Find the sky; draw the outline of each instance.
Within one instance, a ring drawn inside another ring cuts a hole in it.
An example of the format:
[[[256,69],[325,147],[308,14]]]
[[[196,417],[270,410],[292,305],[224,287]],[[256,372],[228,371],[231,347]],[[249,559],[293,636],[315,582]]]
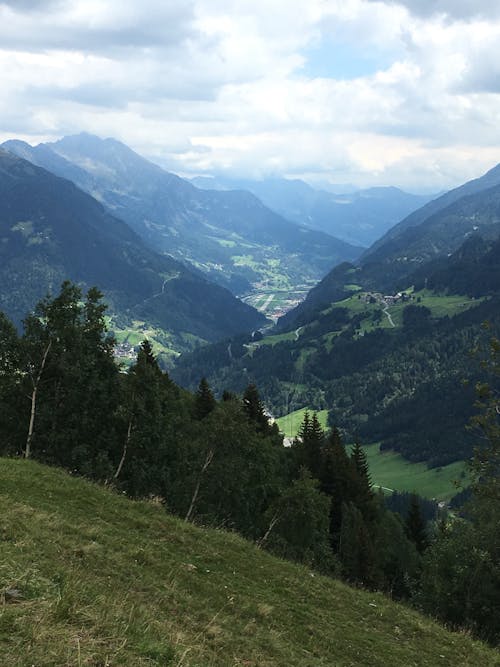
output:
[[[413,192],[438,192],[480,175],[500,161],[500,3],[493,0],[163,0],[124,1],[120,0],[0,0],[0,142],[15,137],[33,144],[84,131],[120,140],[169,170],[184,175],[221,175],[252,178],[275,176],[302,178],[313,184],[347,183],[362,187],[391,184]]]

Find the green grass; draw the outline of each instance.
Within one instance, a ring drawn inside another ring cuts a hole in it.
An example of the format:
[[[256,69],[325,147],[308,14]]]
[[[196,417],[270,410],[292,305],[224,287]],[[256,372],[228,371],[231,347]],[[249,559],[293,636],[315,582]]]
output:
[[[404,291],[416,297],[410,301],[399,302],[389,306],[388,311],[396,327],[402,326],[403,320],[403,311],[409,304],[425,306],[430,309],[433,318],[438,318],[455,315],[479,304],[481,300],[459,295],[436,294],[428,290],[422,290],[414,293],[412,287]],[[323,312],[327,313],[336,307],[345,307],[354,315],[366,312],[367,316],[360,324],[360,333],[371,331],[376,328],[393,328],[388,318],[384,313],[378,323],[372,320],[373,314],[377,311],[382,311],[381,303],[369,303],[365,301],[366,292],[360,292],[333,304]],[[345,288],[355,289],[356,285],[346,285]]]
[[[308,411],[311,417],[314,411],[313,409],[307,408],[302,408],[277,419],[276,422],[280,430],[286,437],[291,438],[295,437],[297,434],[303,421],[305,412]],[[327,426],[328,410],[323,410],[321,411],[317,411],[317,417],[322,428],[326,430]]]
[[[426,464],[410,462],[394,451],[380,452],[378,443],[363,447],[366,452],[373,484],[391,490],[415,492],[424,497],[440,500],[448,500],[459,491],[453,482],[458,481],[464,484],[465,480],[464,476],[465,466],[464,462],[456,462],[441,468],[427,468]]]
[[[426,498],[447,501],[456,494],[459,490],[454,482],[458,482],[462,485],[466,485],[465,470],[465,462],[456,462],[440,468],[428,468],[425,463],[413,463],[405,459],[398,453],[393,451],[381,452],[378,444],[363,446],[368,460],[372,482],[375,487],[381,487],[388,490],[415,492]],[[276,420],[280,430],[288,439],[296,436],[302,423],[304,415],[307,409],[311,415],[314,410],[302,408]],[[324,410],[317,413],[322,428],[326,430],[327,426],[328,411]]]
[[[180,667],[296,667],[485,666],[500,664],[499,654],[463,634],[451,633],[433,621],[377,593],[356,590],[292,564],[277,560],[234,534],[197,528],[167,515],[162,507],[152,502],[132,502],[119,495],[56,470],[25,461],[0,459],[0,654],[2,667],[110,666],[117,667],[175,666]],[[14,604],[6,591],[16,588],[22,597]]]

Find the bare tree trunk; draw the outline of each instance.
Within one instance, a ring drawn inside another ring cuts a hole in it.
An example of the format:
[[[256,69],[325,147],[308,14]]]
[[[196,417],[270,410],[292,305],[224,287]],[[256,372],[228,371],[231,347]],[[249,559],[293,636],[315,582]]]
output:
[[[267,530],[263,537],[261,538],[257,541],[257,545],[259,548],[263,546],[269,537],[275,525],[276,525],[280,518],[280,513],[277,511],[273,516],[270,522]]]
[[[198,477],[197,483],[193,494],[190,506],[187,513],[185,517],[185,521],[189,521],[193,513],[199,492],[202,479],[205,472],[211,463],[214,455],[214,449],[209,449],[207,453],[205,461],[203,466]]]
[[[121,459],[115,473],[113,477],[116,480],[120,474],[126,458],[127,451],[131,436],[131,432],[133,423],[133,415],[131,415],[129,420],[127,432],[122,455]]]
[[[31,396],[31,409],[29,425],[24,455],[26,459],[30,458],[31,452],[31,443],[33,438],[36,412],[36,405],[38,389],[52,343],[51,339],[44,352],[39,370],[35,381],[32,377],[33,389]]]

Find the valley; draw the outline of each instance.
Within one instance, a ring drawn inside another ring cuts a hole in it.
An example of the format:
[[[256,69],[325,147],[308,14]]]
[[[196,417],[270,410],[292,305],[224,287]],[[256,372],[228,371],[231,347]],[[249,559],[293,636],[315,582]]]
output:
[[[62,141],[62,147],[14,145],[15,153],[0,150],[1,234],[0,305],[23,335],[1,315],[0,410],[4,455],[23,453],[23,415],[31,376],[35,431],[30,427],[26,449],[42,462],[58,465],[97,480],[107,480],[132,497],[156,496],[178,517],[233,529],[275,554],[348,581],[393,592],[414,604],[433,576],[416,574],[426,562],[421,554],[436,537],[436,521],[453,520],[458,503],[474,489],[474,475],[467,466],[477,435],[466,427],[475,414],[475,387],[481,382],[489,337],[500,328],[500,240],[496,240],[500,185],[473,193],[431,204],[432,215],[419,224],[402,223],[402,231],[366,253],[285,221],[244,193],[196,193],[194,187],[148,163],[118,142],[79,136]],[[74,178],[72,182],[26,160],[26,153]],[[409,532],[410,512],[423,513],[423,534]],[[43,296],[67,276],[77,284],[63,282],[60,297]],[[107,304],[97,305],[101,294],[90,287],[95,282],[103,287]],[[139,216],[149,207],[161,224]],[[42,377],[40,405],[33,398]],[[144,173],[136,184],[133,172],[142,169]],[[306,534],[301,518],[308,511]],[[74,448],[75,431],[83,440]],[[38,380],[31,374],[40,362]],[[476,211],[471,234],[470,212]]]
[[[0,0],[0,659],[2,667],[500,667],[500,69],[500,12],[498,3],[396,0],[183,2],[121,3],[115,0]]]

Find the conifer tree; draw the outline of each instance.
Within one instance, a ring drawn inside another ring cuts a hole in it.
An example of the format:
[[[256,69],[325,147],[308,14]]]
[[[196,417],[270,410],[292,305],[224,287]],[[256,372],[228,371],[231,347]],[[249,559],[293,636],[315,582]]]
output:
[[[334,426],[329,434],[321,451],[321,462],[319,476],[321,484],[321,490],[331,498],[330,525],[330,534],[333,546],[337,548],[340,535],[340,529],[342,521],[342,506],[353,499],[354,476],[355,470],[342,442],[338,429]]]
[[[262,404],[258,390],[255,384],[249,384],[246,389],[243,396],[243,406],[249,420],[254,423],[258,432],[265,434],[269,433],[271,429],[270,427],[269,420],[265,413],[263,404]]]
[[[335,558],[329,545],[329,537],[328,520],[330,502],[328,497],[320,491],[318,481],[313,479],[307,471],[303,470],[299,479],[295,480],[271,506],[266,515],[270,519],[268,532],[261,543],[276,554],[282,557],[304,563],[323,571],[332,572],[335,568]]]
[[[375,563],[375,554],[371,537],[360,510],[352,503],[345,503],[342,509],[342,522],[339,554],[342,565],[343,574],[347,580],[363,584],[370,587],[376,584]]]
[[[376,506],[374,502],[374,495],[371,486],[371,479],[366,454],[358,442],[353,446],[350,458],[353,466],[354,475],[353,484],[353,502],[362,513],[365,520],[369,523],[375,519],[376,513]]]
[[[302,467],[308,470],[315,479],[320,479],[321,457],[321,453],[324,443],[326,437],[315,412],[310,418],[308,411],[305,411],[302,424],[299,430],[298,436],[294,441],[294,452],[296,461],[295,463],[297,470]]]
[[[429,545],[429,540],[426,529],[426,525],[422,515],[420,504],[417,497],[414,493],[411,498],[405,525],[406,535],[415,545],[417,551],[421,554],[426,550]]]
[[[120,460],[113,476],[132,496],[141,496],[149,494],[161,494],[162,481],[168,457],[167,432],[172,412],[171,404],[176,398],[176,389],[167,374],[162,372],[153,353],[151,343],[144,339],[139,349],[136,362],[122,379],[122,395],[120,416],[122,426],[121,431],[122,447]]]
[[[196,418],[200,420],[203,419],[215,409],[216,402],[207,380],[203,376],[199,384],[195,399],[195,410]]]

